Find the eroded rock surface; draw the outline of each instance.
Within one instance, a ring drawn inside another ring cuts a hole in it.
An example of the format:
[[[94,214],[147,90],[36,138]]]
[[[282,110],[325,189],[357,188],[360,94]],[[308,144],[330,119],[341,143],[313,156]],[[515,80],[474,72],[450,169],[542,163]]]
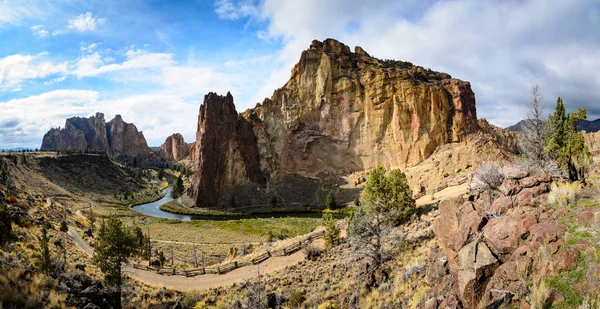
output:
[[[169,136],[161,146],[161,154],[165,156],[168,160],[178,161],[182,160],[190,154],[190,144],[185,143],[184,139],[182,135],[178,133],[174,133],[173,135]]]
[[[110,122],[106,123],[102,113],[97,113],[89,118],[75,117],[66,119],[65,128],[52,128],[44,135],[41,147],[41,149],[72,150],[96,150],[105,151],[110,157],[117,157],[123,155],[131,157],[139,155],[145,155],[151,153],[151,149],[149,148],[142,132],[139,132],[134,124],[124,122],[120,115],[116,115]]]
[[[309,49],[303,52],[298,63],[292,70],[290,79],[283,87],[276,90],[271,98],[238,116],[232,103],[223,108],[223,114],[208,113],[201,108],[194,160],[194,169],[198,174],[190,192],[198,205],[209,206],[219,201],[205,202],[199,192],[223,190],[254,179],[246,173],[238,174],[231,172],[253,166],[251,174],[262,180],[276,178],[283,173],[290,173],[304,177],[319,178],[366,170],[380,164],[387,168],[404,168],[416,165],[428,157],[441,145],[464,140],[466,136],[478,130],[474,95],[468,82],[454,79],[448,74],[431,71],[407,62],[375,59],[359,47],[352,53],[349,47],[333,39],[328,39],[323,42],[313,41]],[[235,129],[244,131],[250,138],[243,140],[245,147],[257,148],[257,153],[244,154],[231,151],[225,164],[229,169],[208,167],[202,158],[217,155],[200,139],[207,138],[225,151],[227,141],[236,140],[240,146],[242,140],[231,137],[242,134]],[[210,177],[220,180],[214,183],[203,183],[201,177]],[[228,119],[218,123],[210,117],[220,117],[226,114]],[[211,139],[206,131],[222,130]],[[226,175],[208,174],[222,172]],[[214,153],[207,156],[203,151]]]

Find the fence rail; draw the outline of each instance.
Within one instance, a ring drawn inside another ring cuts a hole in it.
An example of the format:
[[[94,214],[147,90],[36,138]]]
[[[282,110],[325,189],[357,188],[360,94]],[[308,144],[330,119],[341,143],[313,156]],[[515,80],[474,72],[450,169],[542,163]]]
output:
[[[308,236],[281,249],[274,251],[268,251],[248,261],[236,261],[222,265],[184,270],[180,270],[172,267],[168,268],[164,267],[160,268],[138,264],[132,264],[135,269],[155,271],[159,274],[164,275],[177,275],[187,277],[192,277],[207,274],[216,274],[221,275],[232,271],[238,268],[261,263],[273,256],[285,256],[298,251],[305,245],[321,237],[325,234],[324,229],[311,234]],[[338,227],[342,224],[337,223]]]

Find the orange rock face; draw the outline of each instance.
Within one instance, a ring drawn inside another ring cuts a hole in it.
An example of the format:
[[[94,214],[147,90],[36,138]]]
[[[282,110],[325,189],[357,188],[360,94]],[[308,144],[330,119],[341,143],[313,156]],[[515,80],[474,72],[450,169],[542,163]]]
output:
[[[469,134],[478,130],[474,95],[468,82],[452,78],[448,74],[436,72],[401,61],[381,60],[372,57],[358,46],[353,53],[349,47],[335,40],[328,39],[323,42],[313,41],[309,49],[303,52],[298,63],[292,70],[290,79],[283,87],[276,90],[271,98],[240,115],[250,126],[258,154],[242,162],[240,154],[233,153],[229,160],[231,169],[225,170],[222,178],[228,180],[221,185],[226,189],[250,181],[246,174],[234,174],[233,170],[246,169],[251,163],[259,167],[261,178],[274,179],[283,173],[290,173],[304,177],[317,178],[366,170],[380,164],[387,168],[404,168],[416,165],[431,155],[438,146],[453,142],[460,142]],[[199,120],[194,160],[194,170],[199,173],[209,169],[208,162],[201,161],[204,151],[212,151],[201,139],[209,126],[218,125],[205,118]],[[230,132],[220,131],[218,142],[230,138]],[[199,188],[193,188],[189,192],[197,199],[203,198],[195,196]],[[222,130],[233,130],[233,126],[228,126]],[[215,117],[207,113],[205,117]],[[222,175],[211,175],[218,178]]]
[[[177,162],[183,159],[189,155],[190,151],[190,145],[186,144],[182,135],[178,133],[174,133],[173,135],[169,136],[161,146],[161,153],[169,159]]]

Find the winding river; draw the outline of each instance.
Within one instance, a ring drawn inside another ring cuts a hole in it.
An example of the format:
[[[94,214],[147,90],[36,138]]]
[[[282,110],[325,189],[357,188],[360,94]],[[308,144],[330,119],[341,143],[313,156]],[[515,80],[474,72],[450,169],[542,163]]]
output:
[[[171,196],[172,188],[173,187],[170,185],[162,191],[164,197],[156,201],[144,204],[139,205],[132,207],[134,210],[152,217],[181,220],[184,221],[188,221],[192,219],[192,216],[188,215],[178,214],[173,213],[164,211],[159,208],[161,204],[162,205],[174,199]]]
[[[156,201],[144,204],[133,206],[132,209],[136,211],[152,217],[161,218],[180,220],[184,221],[197,220],[215,220],[220,221],[259,218],[284,218],[288,217],[309,218],[321,218],[322,214],[319,212],[285,212],[277,213],[255,214],[242,214],[220,215],[187,215],[168,212],[160,209],[160,205],[164,204],[172,200],[171,194],[172,190],[172,186],[170,185],[162,191],[164,197]],[[334,214],[334,217],[339,219],[345,217],[345,215],[339,214]]]

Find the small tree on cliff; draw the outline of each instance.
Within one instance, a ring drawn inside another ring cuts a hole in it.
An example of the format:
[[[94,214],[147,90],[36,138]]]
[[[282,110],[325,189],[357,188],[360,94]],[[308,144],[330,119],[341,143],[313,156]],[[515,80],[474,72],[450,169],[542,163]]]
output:
[[[122,277],[121,267],[136,250],[139,244],[135,234],[125,227],[121,220],[113,216],[107,222],[103,222],[99,230],[98,236],[99,240],[94,252],[93,261],[101,270],[104,274],[106,284],[117,288],[119,295],[121,295]]]
[[[548,131],[544,124],[543,107],[541,104],[541,94],[538,86],[536,84],[531,91],[532,97],[530,105],[530,109],[526,120],[527,126],[520,136],[519,140],[520,148],[529,158],[535,167],[543,168],[547,159],[546,151],[545,150]]]
[[[416,206],[415,201],[412,197],[412,191],[409,186],[405,174],[398,169],[391,170],[386,177],[386,170],[382,166],[378,166],[370,172],[366,184],[363,194],[364,200],[372,205],[377,205],[378,211],[388,215],[391,224],[396,225],[405,221],[416,211]]]
[[[548,124],[551,132],[547,140],[546,153],[552,158],[556,160],[561,167],[567,170],[570,181],[585,180],[584,168],[589,161],[590,156],[581,132],[577,131],[576,126],[577,122],[587,118],[587,113],[585,108],[579,108],[577,112],[567,114],[562,98],[558,97],[555,112],[549,117]]]

